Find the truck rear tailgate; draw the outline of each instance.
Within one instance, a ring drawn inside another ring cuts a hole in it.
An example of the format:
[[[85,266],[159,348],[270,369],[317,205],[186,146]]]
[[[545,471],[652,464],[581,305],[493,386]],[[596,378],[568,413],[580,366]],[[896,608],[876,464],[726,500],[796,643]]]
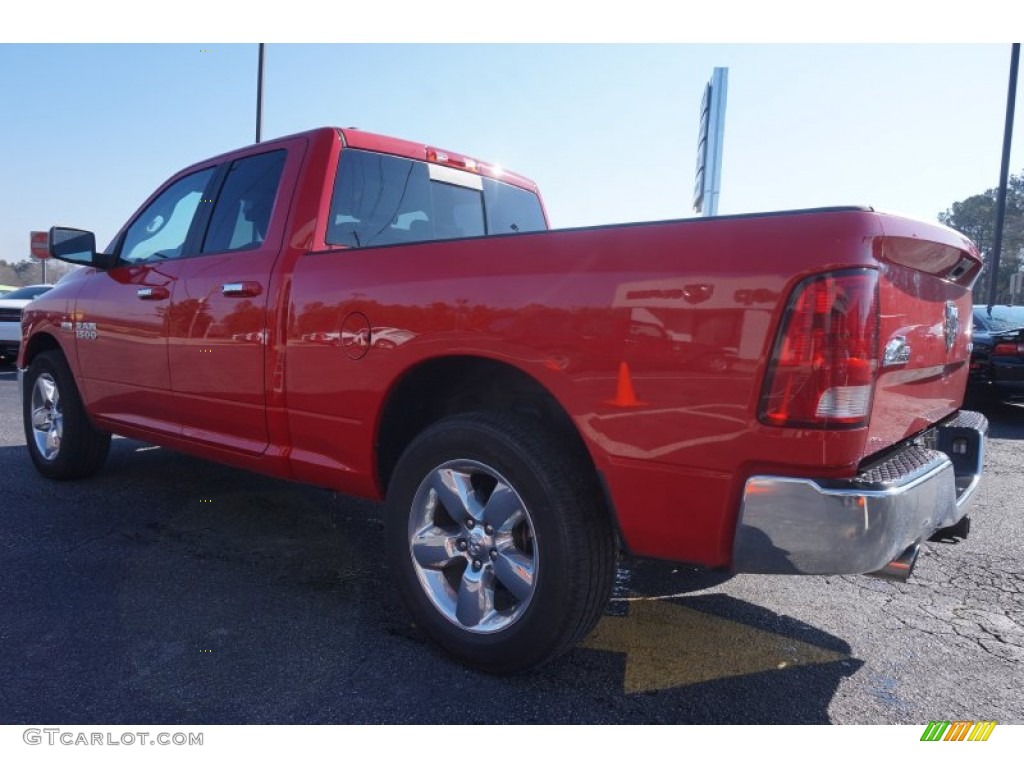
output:
[[[918,433],[957,410],[961,405],[969,369],[972,302],[970,288],[982,265],[973,244],[958,233],[944,227],[878,213],[884,235],[876,240],[874,254],[880,265],[879,288],[880,317],[878,378],[871,410],[865,455],[872,455]]]
[[[962,521],[981,476],[987,420],[980,414],[960,410],[969,369],[972,303],[970,289],[982,266],[974,245],[957,233],[940,226],[877,213],[881,234],[870,237],[872,256],[878,268],[876,303],[878,364],[870,407],[861,399],[864,387],[855,364],[865,348],[874,348],[874,326],[847,322],[866,301],[856,290],[856,277],[847,282],[853,289],[818,292],[835,303],[823,302],[814,310],[833,319],[824,321],[830,345],[821,357],[825,366],[852,374],[848,385],[833,388],[849,397],[821,398],[843,419],[867,413],[866,439],[848,456],[859,457],[858,471],[850,478],[763,472],[745,480],[731,563],[737,572],[822,574],[863,573],[904,581],[909,577],[923,541],[935,535],[964,536],[969,527]],[[788,416],[781,406],[768,414]],[[800,298],[795,305],[801,309],[808,303]]]

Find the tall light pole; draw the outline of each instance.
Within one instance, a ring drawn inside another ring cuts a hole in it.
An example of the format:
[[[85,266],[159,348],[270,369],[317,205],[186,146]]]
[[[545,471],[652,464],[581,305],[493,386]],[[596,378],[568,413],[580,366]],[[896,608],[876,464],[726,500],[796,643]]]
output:
[[[255,139],[256,143],[261,143],[262,113],[262,100],[263,82],[264,60],[264,44],[260,43],[258,49],[258,72],[257,91],[256,114],[256,135]]]
[[[1011,142],[1012,138],[1020,47],[1020,43],[1014,43],[1012,47],[1004,136],[999,188],[997,197],[996,220],[991,267],[988,303],[990,307],[996,302],[997,284],[1005,214]]]

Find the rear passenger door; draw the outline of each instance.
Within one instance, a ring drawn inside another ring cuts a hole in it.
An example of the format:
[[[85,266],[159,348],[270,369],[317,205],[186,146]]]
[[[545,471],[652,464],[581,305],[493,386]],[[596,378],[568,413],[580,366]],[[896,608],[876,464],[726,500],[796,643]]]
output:
[[[198,254],[183,262],[182,271],[174,289],[168,336],[168,354],[172,392],[182,424],[184,438],[248,453],[261,453],[269,443],[266,413],[266,394],[268,345],[276,343],[269,323],[271,292],[271,280],[282,251],[288,213],[306,144],[304,139],[263,144],[244,155],[236,155],[220,168],[215,192],[201,226]]]

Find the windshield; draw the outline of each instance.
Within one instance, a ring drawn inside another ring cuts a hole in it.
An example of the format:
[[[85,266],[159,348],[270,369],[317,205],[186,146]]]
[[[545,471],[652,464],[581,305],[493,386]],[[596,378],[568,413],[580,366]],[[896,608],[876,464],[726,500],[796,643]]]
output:
[[[43,294],[50,290],[53,286],[29,286],[7,293],[2,297],[6,300],[32,300]]]
[[[975,315],[991,330],[996,332],[1024,328],[1024,306],[994,306],[990,307],[980,307],[975,310]]]

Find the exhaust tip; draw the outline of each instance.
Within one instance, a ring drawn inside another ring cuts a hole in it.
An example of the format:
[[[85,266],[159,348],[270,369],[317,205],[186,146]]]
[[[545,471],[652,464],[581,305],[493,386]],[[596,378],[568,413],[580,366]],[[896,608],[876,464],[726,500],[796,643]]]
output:
[[[906,582],[910,577],[920,551],[920,543],[914,543],[895,559],[879,570],[868,574],[872,577],[901,582]]]

